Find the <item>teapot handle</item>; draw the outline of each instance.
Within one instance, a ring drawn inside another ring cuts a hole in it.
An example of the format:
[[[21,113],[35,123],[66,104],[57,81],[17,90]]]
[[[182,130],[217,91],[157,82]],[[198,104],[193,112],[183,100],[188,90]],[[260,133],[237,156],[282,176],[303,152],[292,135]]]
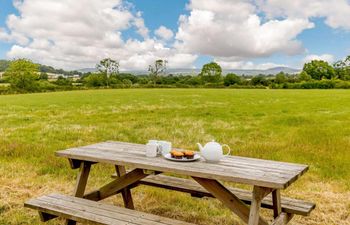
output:
[[[231,153],[231,149],[230,148],[227,144],[223,144],[222,147],[227,147],[229,151],[228,152],[228,153],[224,155],[227,156]]]

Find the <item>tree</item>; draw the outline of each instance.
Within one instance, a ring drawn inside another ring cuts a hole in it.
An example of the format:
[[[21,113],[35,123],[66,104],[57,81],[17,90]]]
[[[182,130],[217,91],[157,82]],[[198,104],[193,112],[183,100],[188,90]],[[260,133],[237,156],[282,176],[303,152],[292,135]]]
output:
[[[239,84],[241,82],[241,78],[237,75],[233,73],[230,73],[226,75],[224,79],[224,85],[227,86],[233,85],[235,84]]]
[[[10,61],[6,60],[0,60],[0,72],[1,72],[5,71],[8,67],[10,63]]]
[[[340,60],[334,63],[333,65],[335,72],[337,78],[343,80],[348,80],[350,77],[350,56],[347,56],[344,60]]]
[[[38,71],[39,68],[37,64],[35,64],[29,60],[25,59],[19,59],[11,61],[11,62],[6,70],[4,74],[5,78],[6,76],[11,85],[11,87],[22,90],[29,91],[33,91],[37,88],[36,84],[36,80],[39,78]]]
[[[283,73],[285,72],[281,72],[277,74],[276,75],[275,81],[277,84],[281,84],[287,82],[287,78],[285,74]]]
[[[195,76],[190,76],[186,81],[185,79],[184,84],[193,85],[193,86],[200,85],[202,82],[200,78],[201,77]]]
[[[101,75],[103,74],[98,74],[94,73],[89,75],[85,77],[84,78],[84,84],[89,87],[98,87],[105,86],[106,84],[106,76]]]
[[[201,78],[204,82],[215,83],[219,82],[221,78],[222,74],[222,70],[220,66],[220,65],[215,62],[213,62],[203,65],[202,69],[200,74],[199,74]]]
[[[259,76],[254,76],[251,80],[251,84],[257,86],[255,85],[259,85],[268,86],[269,82],[268,81],[264,75],[257,75]]]
[[[299,74],[298,79],[301,81],[310,81],[312,78],[311,77],[307,72],[303,71]]]
[[[42,80],[48,80],[48,74],[45,72],[41,72],[39,76],[39,79]]]
[[[115,75],[119,73],[119,62],[115,60],[113,60],[109,58],[106,58],[102,60],[96,66],[96,67],[100,73],[101,73],[107,77],[106,82],[107,86],[109,86],[109,79],[111,75]]]
[[[71,86],[72,84],[72,80],[70,79],[64,78],[63,76],[59,76],[57,80],[54,82],[56,85],[63,86]]]
[[[335,72],[332,66],[329,65],[328,62],[321,60],[313,60],[310,62],[305,64],[303,68],[303,72],[304,71],[312,77],[312,79],[318,80],[325,79],[331,79],[335,77]]]
[[[154,65],[149,65],[149,66],[148,70],[150,74],[149,74],[151,79],[152,79],[155,83],[159,76],[159,75],[167,73],[166,72],[166,66],[168,62],[167,60],[165,60],[159,59],[154,62]]]

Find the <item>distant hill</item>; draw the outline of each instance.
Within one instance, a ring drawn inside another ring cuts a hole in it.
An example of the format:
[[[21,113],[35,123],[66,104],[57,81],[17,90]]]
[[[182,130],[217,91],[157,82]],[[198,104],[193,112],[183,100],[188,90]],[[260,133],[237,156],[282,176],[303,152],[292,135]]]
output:
[[[274,75],[280,72],[282,72],[290,74],[294,74],[300,72],[300,70],[292,68],[286,67],[275,67],[270,69],[262,70],[251,70],[239,69],[223,70],[223,74],[232,73],[239,75],[257,75],[261,74],[266,75]],[[56,69],[50,66],[42,65],[39,64],[40,68],[40,72],[44,72],[48,73],[59,74],[71,75],[76,74],[92,72],[96,72],[98,70],[95,68],[86,68],[80,69],[76,71],[67,71],[60,69]],[[194,69],[180,68],[178,69],[168,69],[167,72],[168,74],[172,74],[181,75],[179,74],[188,75],[199,74],[201,69]],[[120,71],[123,72],[130,73],[135,75],[148,74],[148,70],[128,70],[126,71]],[[5,71],[8,66],[10,61],[6,60],[0,60],[0,72]]]
[[[257,75],[261,74],[266,75],[274,75],[280,72],[291,74],[299,73],[301,70],[296,69],[287,67],[275,67],[270,69],[262,70],[253,70],[239,69],[223,70],[223,74],[232,73],[234,73],[238,75]],[[185,68],[181,69],[168,69],[167,72],[169,74],[175,74],[179,75],[181,74],[186,75],[199,74],[201,70],[199,69],[189,69]],[[148,71],[144,70],[126,70],[128,71],[121,71],[137,75],[146,74],[148,74]],[[90,72],[94,72],[98,71],[94,68],[86,68],[82,69],[77,70],[83,73]]]
[[[51,66],[41,65],[43,64],[38,64],[39,66],[39,70],[40,72],[56,74],[72,75],[79,74],[79,76],[81,72],[75,71],[68,71],[61,69],[55,69],[55,68]],[[10,61],[8,60],[0,60],[0,72],[1,72],[5,71],[8,67],[10,63]]]
[[[240,75],[257,75],[261,74],[266,75],[275,75],[281,72],[287,73],[290,74],[295,74],[300,72],[302,70],[286,67],[276,67],[272,68],[264,70],[224,70],[224,71],[225,74],[230,73],[234,73]]]
[[[287,67],[275,67],[270,69],[262,70],[253,70],[239,69],[223,70],[223,74],[232,73],[234,73],[238,75],[260,75],[258,74],[267,75],[274,75],[280,72],[291,74],[299,73],[301,70],[296,69]],[[184,69],[178,68],[180,69],[167,69],[167,73],[170,74],[175,74],[179,75],[182,74],[184,75],[199,74],[201,70],[199,69],[192,69],[182,68]],[[148,71],[144,70],[129,70],[125,71],[120,71],[123,72],[130,73],[135,75],[148,74]],[[98,71],[94,68],[86,68],[82,69],[80,69],[77,71],[84,73],[90,72],[94,72]]]
[[[79,69],[76,71],[83,73],[93,72],[97,72],[98,70],[95,68],[82,68],[84,69]]]

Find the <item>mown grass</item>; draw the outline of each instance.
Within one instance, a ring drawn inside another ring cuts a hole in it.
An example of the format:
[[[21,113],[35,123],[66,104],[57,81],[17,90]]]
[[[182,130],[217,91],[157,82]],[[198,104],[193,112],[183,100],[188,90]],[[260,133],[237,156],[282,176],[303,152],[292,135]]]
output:
[[[250,90],[196,89],[129,89],[127,90],[100,90],[0,96],[0,224],[38,224],[38,218],[35,213],[22,207],[23,202],[30,197],[52,192],[70,192],[73,187],[76,171],[70,170],[65,160],[54,156],[56,150],[108,140],[113,140],[144,143],[149,139],[162,139],[172,141],[174,146],[183,148],[196,149],[195,142],[204,143],[212,139],[231,145],[235,155],[309,164],[310,172],[288,190],[286,194],[318,203],[318,207],[311,217],[295,219],[295,224],[350,224],[350,205],[348,200],[350,196],[350,92],[345,90]],[[192,199],[186,195],[152,188],[140,188],[134,191],[135,201],[138,209],[202,224],[224,224],[241,223],[217,201]],[[88,182],[90,188],[106,182],[113,171],[111,167],[97,166],[93,171],[93,179]],[[116,204],[121,204],[119,197],[111,200]],[[59,224],[56,220],[48,224]]]

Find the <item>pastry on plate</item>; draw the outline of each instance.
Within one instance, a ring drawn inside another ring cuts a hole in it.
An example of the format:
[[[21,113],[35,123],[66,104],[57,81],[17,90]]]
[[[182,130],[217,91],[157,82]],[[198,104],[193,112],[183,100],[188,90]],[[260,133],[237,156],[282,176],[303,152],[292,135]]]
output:
[[[192,151],[187,151],[187,150],[183,152],[185,158],[189,159],[193,159],[194,157],[194,152]]]
[[[173,150],[169,153],[171,153],[171,157],[177,159],[182,159],[184,155],[185,154],[179,151]]]

